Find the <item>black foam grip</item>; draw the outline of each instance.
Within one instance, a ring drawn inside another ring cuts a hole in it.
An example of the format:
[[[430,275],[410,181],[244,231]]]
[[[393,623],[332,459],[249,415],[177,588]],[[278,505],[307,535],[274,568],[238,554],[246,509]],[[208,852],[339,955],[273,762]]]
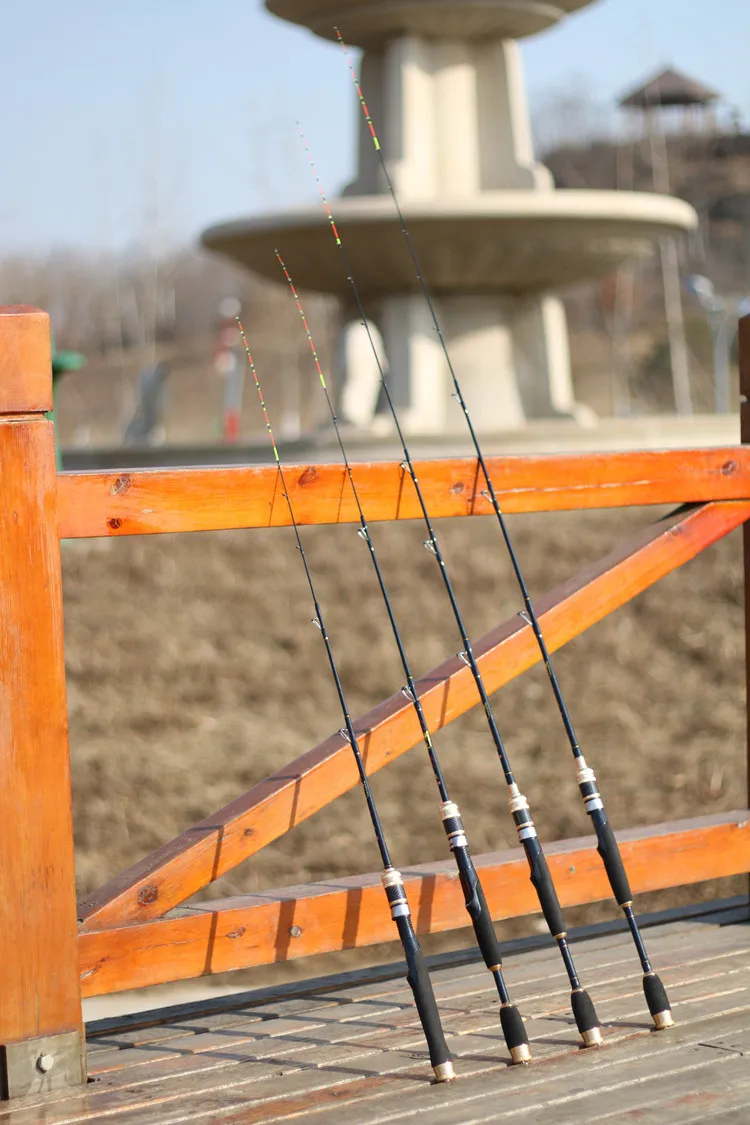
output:
[[[563,914],[547,863],[540,844],[537,839],[533,838],[522,842],[529,862],[531,881],[536,890],[543,913],[549,929],[553,936],[563,933],[566,929]]]
[[[591,815],[598,841],[597,849],[602,859],[614,895],[617,902],[621,906],[632,901],[632,894],[627,875],[613,830],[603,810],[594,810]]]
[[[499,967],[502,963],[501,950],[481,884],[467,849],[462,847],[454,850],[455,857],[464,894],[466,908],[471,918],[478,945],[487,968]]]
[[[671,1008],[667,994],[663,984],[660,979],[656,974],[644,975],[643,984],[644,992],[648,1007],[652,1016],[671,1010]]]
[[[398,917],[396,921],[399,933],[406,957],[407,969],[407,980],[412,990],[422,1026],[427,1042],[432,1067],[451,1061],[452,1057],[446,1043],[434,993],[424,957],[412,925],[410,917]]]
[[[524,1022],[517,1008],[512,1005],[501,1006],[500,1012],[501,1026],[506,1043],[509,1049],[513,1049],[529,1042]]]
[[[571,995],[571,1000],[572,1008],[578,1030],[581,1034],[592,1030],[598,1026],[598,1019],[593,1002],[588,993],[584,990],[579,991],[574,991]]]

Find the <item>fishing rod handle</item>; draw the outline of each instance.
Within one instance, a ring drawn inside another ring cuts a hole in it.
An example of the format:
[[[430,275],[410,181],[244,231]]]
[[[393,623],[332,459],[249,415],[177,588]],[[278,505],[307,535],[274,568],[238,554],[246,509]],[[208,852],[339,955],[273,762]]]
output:
[[[558,896],[549,869],[546,858],[538,839],[534,838],[525,840],[523,845],[529,865],[531,882],[535,889],[547,924],[551,934],[556,938],[566,933],[565,922]]]
[[[431,1063],[437,1082],[447,1082],[455,1078],[452,1056],[447,1045],[425,959],[413,927],[408,903],[401,874],[392,868],[387,868],[382,878],[392,917],[397,927],[405,955],[407,967],[407,981],[410,985],[427,1043]]]
[[[587,991],[579,987],[571,992],[571,1004],[576,1024],[583,1041],[584,1047],[599,1047],[602,1042],[602,1036],[596,1011],[593,1003]]]
[[[520,792],[517,785],[513,783],[509,788],[509,803],[520,841],[526,855],[530,870],[530,879],[535,889],[548,927],[553,937],[564,935],[566,929],[561,906],[530,812],[528,802]]]
[[[674,1019],[666,990],[661,980],[656,973],[652,971],[645,974],[643,980],[643,988],[648,1007],[657,1030],[665,1030],[674,1025]]]
[[[471,919],[478,945],[487,968],[491,970],[502,968],[502,954],[480,880],[472,861],[458,807],[454,802],[444,802],[441,809],[443,824],[452,851],[454,855],[464,896],[466,909]]]
[[[510,1052],[513,1065],[527,1065],[532,1058],[529,1046],[529,1040],[522,1016],[516,1007],[509,1002],[501,1005],[500,1012],[501,1027],[506,1044]]]
[[[587,813],[591,818],[597,837],[597,849],[603,862],[609,882],[618,905],[622,907],[630,904],[633,897],[628,878],[614,832],[605,812],[594,772],[581,756],[578,763],[577,780]]]

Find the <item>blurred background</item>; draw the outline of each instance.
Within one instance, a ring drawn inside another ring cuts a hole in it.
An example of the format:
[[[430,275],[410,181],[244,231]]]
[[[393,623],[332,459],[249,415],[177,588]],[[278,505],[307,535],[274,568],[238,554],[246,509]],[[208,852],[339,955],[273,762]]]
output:
[[[4,14],[0,92],[7,107],[0,186],[0,293],[5,302],[24,300],[50,310],[58,348],[79,350],[89,362],[60,382],[58,424],[63,448],[120,446],[142,398],[144,373],[161,361],[169,368],[153,424],[141,443],[210,444],[248,439],[260,429],[256,407],[246,394],[238,420],[227,419],[227,380],[216,360],[222,299],[240,298],[283,437],[307,431],[323,418],[293,306],[284,290],[200,249],[201,231],[223,220],[317,202],[316,190],[294,124],[301,119],[330,196],[352,180],[356,166],[356,107],[345,62],[338,47],[268,13],[260,0],[227,0],[209,12],[195,0],[174,6],[137,0],[126,6],[44,0],[33,11],[17,5]],[[557,188],[668,190],[696,208],[700,227],[679,244],[683,323],[693,411],[713,411],[715,309],[734,310],[750,292],[750,96],[743,56],[750,14],[738,0],[718,0],[710,6],[677,0],[600,0],[548,30],[521,41],[536,157],[550,169]],[[614,275],[565,288],[575,399],[600,415],[669,413],[674,403],[659,254]],[[623,97],[671,67],[693,101],[650,116],[619,106]],[[308,312],[326,365],[333,361],[340,316],[338,301],[319,294],[307,297]],[[688,286],[696,274],[714,288],[708,302]]]

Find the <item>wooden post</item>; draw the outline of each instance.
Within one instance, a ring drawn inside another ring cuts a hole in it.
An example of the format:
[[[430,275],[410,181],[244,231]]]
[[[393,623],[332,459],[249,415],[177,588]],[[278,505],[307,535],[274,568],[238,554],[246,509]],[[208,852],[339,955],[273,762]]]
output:
[[[750,445],[750,316],[744,316],[739,322],[738,344],[739,354],[740,409],[741,443]],[[750,521],[743,525],[745,632],[746,710],[747,714],[747,779],[748,807],[750,807]]]
[[[63,648],[60,551],[58,534],[56,469],[53,425],[43,415],[53,407],[49,319],[45,313],[26,307],[0,307],[0,1094],[4,1099],[86,1081],[78,960],[70,781]]]

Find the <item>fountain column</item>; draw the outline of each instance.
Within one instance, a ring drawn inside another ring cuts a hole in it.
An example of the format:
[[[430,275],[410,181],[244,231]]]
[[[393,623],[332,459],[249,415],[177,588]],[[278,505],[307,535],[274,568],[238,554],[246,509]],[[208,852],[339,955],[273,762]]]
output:
[[[502,190],[551,191],[553,186],[549,171],[534,161],[520,52],[517,42],[495,38],[485,43],[425,39],[411,34],[391,41],[379,50],[365,52],[362,63],[362,81],[401,205],[469,203],[482,193]],[[527,417],[570,415],[574,408],[565,313],[559,298],[548,296],[434,294],[434,303],[462,389],[479,429],[494,432],[522,427]],[[460,432],[466,423],[452,402],[449,371],[422,293],[394,295],[382,301],[375,318],[383,334],[395,399],[405,409],[404,421],[410,432],[424,434]],[[363,123],[359,138],[359,173],[344,194],[351,197],[380,195],[388,191],[370,135]],[[359,382],[359,372],[349,368],[350,381]],[[490,243],[486,251],[492,255],[499,250]]]

